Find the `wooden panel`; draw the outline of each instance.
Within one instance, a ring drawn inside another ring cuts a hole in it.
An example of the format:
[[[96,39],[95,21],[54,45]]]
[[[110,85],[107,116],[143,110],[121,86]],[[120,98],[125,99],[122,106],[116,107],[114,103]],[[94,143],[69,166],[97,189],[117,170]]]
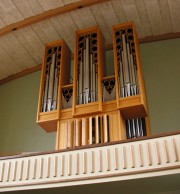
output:
[[[107,31],[108,29],[111,35],[112,38],[112,31],[111,29],[113,25],[118,24],[118,21],[113,9],[113,8],[110,2],[108,2],[103,4],[99,7],[99,10],[102,14],[103,19],[104,17],[104,21],[107,27]],[[104,30],[103,28],[102,33]],[[109,43],[108,41],[107,44]]]
[[[164,26],[162,20],[159,7],[158,2],[157,0],[153,0],[149,1],[150,0],[144,0],[146,9],[148,14],[149,19],[151,26],[153,34],[154,35],[163,34],[164,30]]]
[[[152,31],[151,26],[149,20],[149,19],[146,8],[144,3],[145,2],[141,0],[138,0],[134,1],[135,6],[137,10],[138,15],[141,22],[141,28],[143,31],[144,36],[142,37],[151,36],[152,36]],[[138,37],[140,38],[140,36],[138,33]],[[138,31],[138,26],[136,26],[137,28]]]
[[[77,18],[79,15],[79,18],[78,17],[76,23],[79,23],[79,19],[82,27],[78,29],[81,29],[94,26],[97,25],[97,24],[92,13],[90,8],[85,8],[77,10],[76,10],[75,14]],[[80,24],[76,25],[79,26],[79,25]],[[99,5],[94,5],[97,6]]]
[[[1,47],[5,50],[6,53],[10,55],[13,60],[22,68],[22,70],[26,68],[32,67],[37,65],[36,63],[31,56],[12,33],[10,33],[5,36],[1,37],[0,42]]]
[[[89,133],[89,119],[85,118],[82,118],[82,147],[84,145],[88,145]]]
[[[62,25],[59,21],[59,17],[52,17],[54,18],[50,18],[50,22],[51,22],[55,29],[58,33],[60,37],[64,37],[63,38],[69,47],[70,46],[71,46],[70,48],[72,52],[72,45],[71,45],[72,43],[72,37],[69,37],[69,35],[68,37],[69,31],[67,35],[66,32],[67,29],[64,29]],[[73,34],[75,32],[71,32],[73,36]]]
[[[5,1],[1,1],[0,6],[0,18],[2,18],[2,19],[6,25],[8,25],[24,19],[23,17],[16,7],[11,0],[7,0]]]
[[[172,22],[171,18],[170,11],[168,3],[168,0],[162,0],[164,1],[160,0],[162,1],[158,1],[160,13],[161,13],[161,16],[164,27],[164,32],[162,33],[168,33],[173,32]]]
[[[65,4],[61,1],[51,1],[43,0],[39,0],[37,1],[43,10],[44,11],[45,11],[59,7],[61,7]]]
[[[42,63],[43,49],[43,45],[35,33],[32,29],[31,27],[25,27],[27,28],[20,29],[14,32],[14,34],[18,41],[23,45],[26,50],[36,63],[37,64],[38,64]],[[19,52],[21,52],[20,50]]]
[[[0,29],[6,26],[6,25],[2,19],[0,17]]]
[[[107,44],[111,43],[111,32],[109,28],[108,30],[108,26],[106,24],[102,14],[101,11],[98,10],[100,9],[98,5],[95,5],[90,7],[91,13],[92,13],[97,24],[101,30],[106,41],[106,45]]]
[[[42,21],[31,25],[31,26],[33,30],[39,38],[43,44],[48,43],[46,42],[51,42],[59,39],[63,39],[62,38],[55,29],[50,21],[51,20],[44,20]]]
[[[122,6],[122,2],[121,1],[113,0],[111,2],[111,3],[115,13],[117,17],[119,23],[123,23],[128,21],[127,20],[126,15]]]
[[[169,6],[172,23],[174,33],[175,32],[179,32],[180,30],[180,24],[179,26],[180,22],[179,12],[180,8],[180,2],[179,0],[175,0],[171,1],[173,0],[168,0],[168,4]]]
[[[43,10],[37,0],[26,1],[18,0],[14,0],[13,3],[14,3],[16,7],[22,15],[25,19],[26,18],[39,14],[43,12]]]
[[[135,5],[134,2],[134,0],[122,0],[122,5],[128,22],[129,21],[133,21],[137,27],[138,35],[140,37],[144,37],[144,33],[142,27],[140,18]]]
[[[60,122],[59,128],[60,132],[59,141],[59,149],[66,149],[67,147],[67,130],[68,126],[67,122]]]

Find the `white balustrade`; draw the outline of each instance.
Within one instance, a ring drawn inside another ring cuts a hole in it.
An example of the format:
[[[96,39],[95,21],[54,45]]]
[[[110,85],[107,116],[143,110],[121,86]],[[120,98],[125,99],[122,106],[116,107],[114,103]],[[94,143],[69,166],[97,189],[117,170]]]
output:
[[[86,180],[95,179],[101,177],[117,177],[126,174],[134,174],[150,172],[162,170],[170,168],[175,168],[180,166],[180,134],[137,141],[109,145],[97,147],[74,150],[63,152],[59,152],[41,155],[30,156],[8,159],[0,159],[0,191],[3,188],[33,185],[42,184],[49,184],[52,182],[71,182],[79,180]]]

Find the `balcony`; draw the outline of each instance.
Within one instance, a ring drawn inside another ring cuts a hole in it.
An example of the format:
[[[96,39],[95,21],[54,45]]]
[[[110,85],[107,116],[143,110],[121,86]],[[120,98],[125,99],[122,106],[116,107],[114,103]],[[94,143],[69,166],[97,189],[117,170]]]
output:
[[[117,181],[151,177],[178,174],[180,173],[180,131],[173,133],[144,137],[126,141],[121,141],[103,144],[92,145],[74,149],[54,151],[47,153],[41,153],[25,154],[0,158],[0,192],[16,190],[38,189],[43,188],[62,187],[76,185],[80,185],[96,183],[103,183]]]

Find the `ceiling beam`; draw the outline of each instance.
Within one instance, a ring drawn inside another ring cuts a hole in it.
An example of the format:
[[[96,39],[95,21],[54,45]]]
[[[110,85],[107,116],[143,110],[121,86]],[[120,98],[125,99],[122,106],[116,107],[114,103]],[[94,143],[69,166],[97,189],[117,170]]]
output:
[[[69,12],[76,10],[93,5],[105,2],[111,0],[82,0],[77,2],[68,4],[61,7],[60,7],[46,11],[40,14],[27,18],[23,20],[9,25],[5,27],[0,29],[0,36],[1,36],[8,33],[16,30],[30,25],[41,21],[55,16]]]

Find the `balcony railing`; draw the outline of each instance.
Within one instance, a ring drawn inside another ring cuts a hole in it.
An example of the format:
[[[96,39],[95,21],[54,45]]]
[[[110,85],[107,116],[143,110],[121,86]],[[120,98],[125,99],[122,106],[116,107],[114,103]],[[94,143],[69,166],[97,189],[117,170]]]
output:
[[[110,181],[110,177],[113,180],[123,179],[125,176],[127,180],[129,174],[130,175],[153,176],[153,173],[162,172],[166,170],[166,173],[172,171],[178,173],[180,170],[180,132],[168,134],[161,136],[157,136],[145,137],[133,140],[110,143],[103,145],[102,144],[87,147],[68,150],[62,150],[49,153],[40,153],[21,155],[10,157],[4,157],[0,158],[0,192],[12,190],[37,188],[60,186],[78,184],[80,185],[85,183],[103,181],[103,182]]]

